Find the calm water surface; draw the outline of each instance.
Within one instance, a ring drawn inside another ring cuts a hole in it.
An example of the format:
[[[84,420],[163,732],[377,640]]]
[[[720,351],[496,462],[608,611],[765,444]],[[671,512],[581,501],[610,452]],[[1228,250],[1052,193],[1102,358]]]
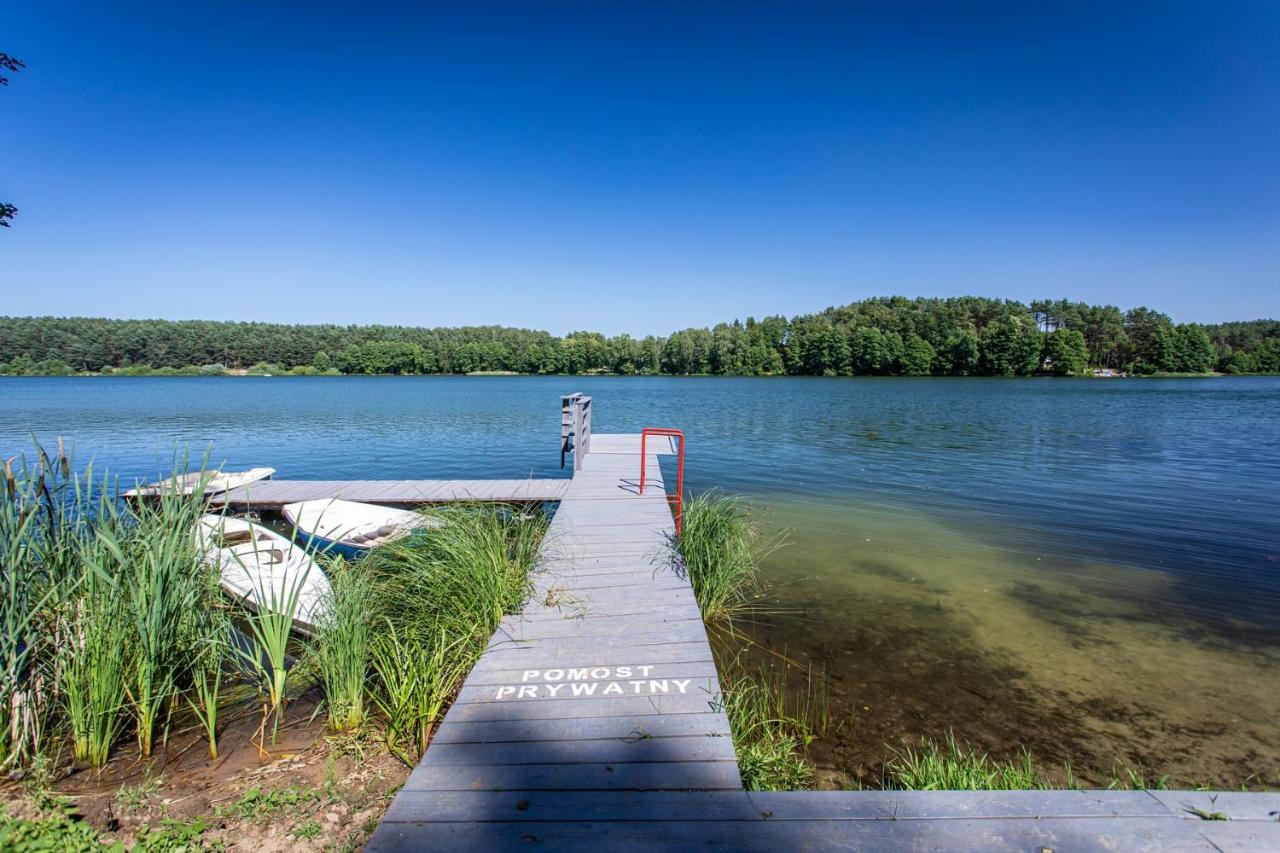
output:
[[[747,629],[755,640],[827,675],[835,724],[814,750],[831,784],[874,781],[887,746],[951,730],[996,752],[1027,745],[1046,763],[1069,761],[1085,780],[1105,780],[1116,761],[1189,783],[1280,780],[1280,385],[1280,379],[1138,380],[532,378],[528,377],[320,378],[0,378],[0,450],[7,458],[60,433],[74,442],[78,459],[130,479],[169,469],[175,453],[204,454],[232,468],[271,464],[282,478],[560,477],[558,394],[579,389],[596,397],[596,431],[637,431],[644,425],[680,425],[689,437],[688,486],[750,494],[771,526],[790,530],[790,545],[770,559],[770,610]]]

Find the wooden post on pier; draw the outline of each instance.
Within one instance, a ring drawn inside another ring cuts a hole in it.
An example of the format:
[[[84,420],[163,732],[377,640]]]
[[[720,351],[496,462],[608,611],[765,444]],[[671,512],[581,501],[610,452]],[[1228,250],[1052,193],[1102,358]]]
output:
[[[576,392],[562,397],[562,468],[567,453],[572,452],[574,456],[574,469],[575,473],[581,470],[584,457],[590,452],[591,430],[591,406],[592,398],[580,392]]]

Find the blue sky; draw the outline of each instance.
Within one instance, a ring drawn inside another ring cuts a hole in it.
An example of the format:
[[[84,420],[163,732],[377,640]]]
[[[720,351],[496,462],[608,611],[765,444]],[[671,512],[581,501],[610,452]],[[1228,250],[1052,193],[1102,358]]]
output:
[[[1280,2],[920,4],[496,4],[78,3],[8,0],[0,11],[0,48],[29,64],[0,94],[0,198],[21,208],[13,228],[0,233],[0,313],[460,325],[481,323],[648,334],[754,314],[796,314],[877,294],[1048,297],[1159,307],[1180,320],[1216,321],[1280,315]]]

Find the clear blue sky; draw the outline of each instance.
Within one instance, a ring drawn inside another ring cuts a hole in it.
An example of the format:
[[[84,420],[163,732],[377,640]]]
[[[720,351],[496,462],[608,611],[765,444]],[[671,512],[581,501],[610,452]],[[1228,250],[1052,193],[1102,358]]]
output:
[[[0,313],[457,325],[486,323],[643,334],[755,314],[806,312],[872,295],[988,295],[1026,300],[1043,296],[1158,307],[1180,320],[1216,321],[1280,315],[1280,1],[870,4],[600,3],[455,4],[166,2],[77,4],[45,0],[6,0],[0,11],[0,48],[29,64],[0,94],[0,198],[21,208],[13,228],[0,233]]]

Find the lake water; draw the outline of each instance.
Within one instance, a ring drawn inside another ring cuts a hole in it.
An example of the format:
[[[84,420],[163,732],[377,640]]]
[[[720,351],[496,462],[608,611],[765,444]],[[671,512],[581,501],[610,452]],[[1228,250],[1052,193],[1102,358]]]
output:
[[[768,611],[744,627],[754,641],[826,674],[835,723],[813,750],[831,784],[873,783],[889,746],[946,731],[1003,754],[1025,744],[1046,764],[1067,762],[1085,781],[1106,781],[1114,764],[1139,765],[1183,784],[1280,782],[1280,378],[1251,377],[1190,380],[804,379],[538,377],[277,378],[1,378],[0,450],[7,458],[60,433],[74,443],[78,459],[130,479],[169,469],[176,451],[237,467],[274,465],[282,478],[498,478],[559,476],[559,394],[579,390],[595,396],[597,432],[634,432],[646,425],[680,426],[688,434],[688,488],[718,488],[752,497],[768,526],[789,530],[790,544],[770,559]],[[747,643],[746,657],[780,660]]]

